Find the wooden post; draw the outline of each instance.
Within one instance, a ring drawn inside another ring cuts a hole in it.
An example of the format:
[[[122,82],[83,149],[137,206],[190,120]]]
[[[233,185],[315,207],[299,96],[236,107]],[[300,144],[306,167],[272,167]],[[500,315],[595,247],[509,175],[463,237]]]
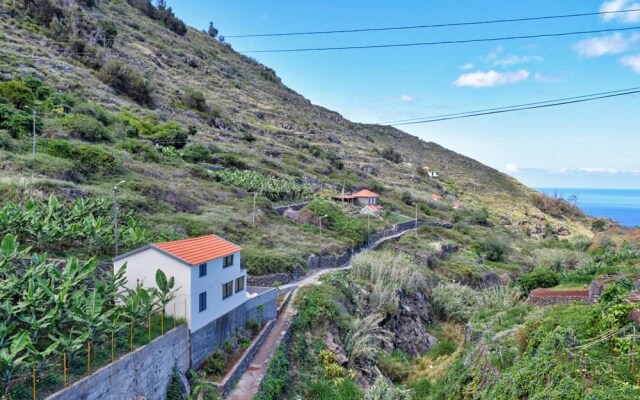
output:
[[[66,352],[63,352],[63,376],[64,386],[66,389],[67,385],[67,367],[66,356]]]
[[[89,375],[91,372],[91,342],[89,341],[87,343],[88,353],[88,357],[87,359],[88,363],[87,365]]]
[[[114,335],[114,331],[112,331],[111,340],[112,359],[112,364],[115,360],[115,348]]]
[[[37,400],[36,381],[36,370],[34,365],[32,368],[32,376],[33,394],[33,399],[36,400]]]
[[[151,339],[151,314],[149,314],[148,317],[148,340],[150,343]]]
[[[187,318],[187,299],[186,296],[184,300],[185,309],[184,316],[186,320]]]
[[[173,320],[173,325],[174,329],[176,325],[176,317],[177,319],[176,312],[176,302],[174,302]]]
[[[161,323],[161,335],[165,334],[164,333],[164,308],[160,315]]]

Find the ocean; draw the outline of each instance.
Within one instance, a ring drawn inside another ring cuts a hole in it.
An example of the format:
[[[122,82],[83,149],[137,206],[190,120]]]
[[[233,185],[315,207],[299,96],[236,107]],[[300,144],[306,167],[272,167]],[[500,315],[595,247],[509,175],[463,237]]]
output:
[[[570,196],[577,195],[577,206],[581,208],[586,214],[597,217],[605,217],[613,219],[619,222],[622,226],[631,227],[640,226],[640,189],[596,189],[552,188],[535,188],[536,190],[549,195],[556,193],[566,199]]]

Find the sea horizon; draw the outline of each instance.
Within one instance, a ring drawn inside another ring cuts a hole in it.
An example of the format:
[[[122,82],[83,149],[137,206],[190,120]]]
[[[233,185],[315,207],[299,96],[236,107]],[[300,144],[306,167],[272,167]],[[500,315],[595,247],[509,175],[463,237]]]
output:
[[[580,208],[588,215],[600,218],[610,218],[620,223],[620,225],[627,227],[635,227],[640,226],[640,188],[636,189],[624,188],[581,188],[553,187],[534,187],[533,189],[545,194],[550,195],[556,194],[566,199],[574,195],[576,196],[576,205]]]

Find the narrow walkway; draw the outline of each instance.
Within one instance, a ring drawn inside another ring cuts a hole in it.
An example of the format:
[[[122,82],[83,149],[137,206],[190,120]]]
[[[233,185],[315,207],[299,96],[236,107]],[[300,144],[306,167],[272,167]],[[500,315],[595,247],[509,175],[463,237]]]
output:
[[[317,270],[312,274],[298,279],[285,285],[281,286],[281,290],[297,287],[293,289],[292,296],[286,308],[278,317],[274,326],[249,366],[227,398],[227,400],[247,400],[252,399],[258,391],[263,378],[267,370],[272,356],[279,345],[285,332],[287,332],[291,324],[295,311],[293,308],[293,304],[298,291],[297,288],[318,284],[320,276],[328,272],[339,270],[349,269],[352,265],[349,263],[340,267]],[[368,246],[368,249],[375,249],[386,241],[399,237],[415,230],[411,229],[386,237],[382,238]]]

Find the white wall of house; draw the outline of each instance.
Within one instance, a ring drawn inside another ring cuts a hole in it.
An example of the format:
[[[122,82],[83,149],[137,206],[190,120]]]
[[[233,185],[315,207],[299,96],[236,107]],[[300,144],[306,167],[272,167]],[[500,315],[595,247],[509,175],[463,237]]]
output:
[[[175,287],[177,290],[175,299],[167,305],[166,314],[187,319],[191,329],[191,321],[188,317],[191,313],[191,269],[193,268],[153,248],[150,248],[131,255],[123,259],[114,261],[114,270],[118,271],[123,264],[127,261],[126,275],[128,288],[136,288],[136,281],[141,281],[146,288],[157,287],[155,281],[155,274],[157,269],[161,269],[166,274],[168,278],[173,276],[175,280]]]
[[[240,251],[233,254],[233,263],[230,267],[223,268],[223,257],[207,262],[207,275],[200,277],[199,266],[195,266],[191,267],[191,320],[190,328],[192,332],[197,330],[207,324],[239,306],[246,301],[246,270],[240,269]],[[223,285],[229,281],[233,282],[233,295],[223,300]],[[207,308],[203,311],[199,311],[199,294],[206,291],[207,295]],[[245,283],[245,289],[236,293],[236,284],[235,280],[241,276]]]
[[[357,203],[363,206],[370,205],[376,205],[377,203],[377,198],[375,197],[363,197],[357,199]]]

